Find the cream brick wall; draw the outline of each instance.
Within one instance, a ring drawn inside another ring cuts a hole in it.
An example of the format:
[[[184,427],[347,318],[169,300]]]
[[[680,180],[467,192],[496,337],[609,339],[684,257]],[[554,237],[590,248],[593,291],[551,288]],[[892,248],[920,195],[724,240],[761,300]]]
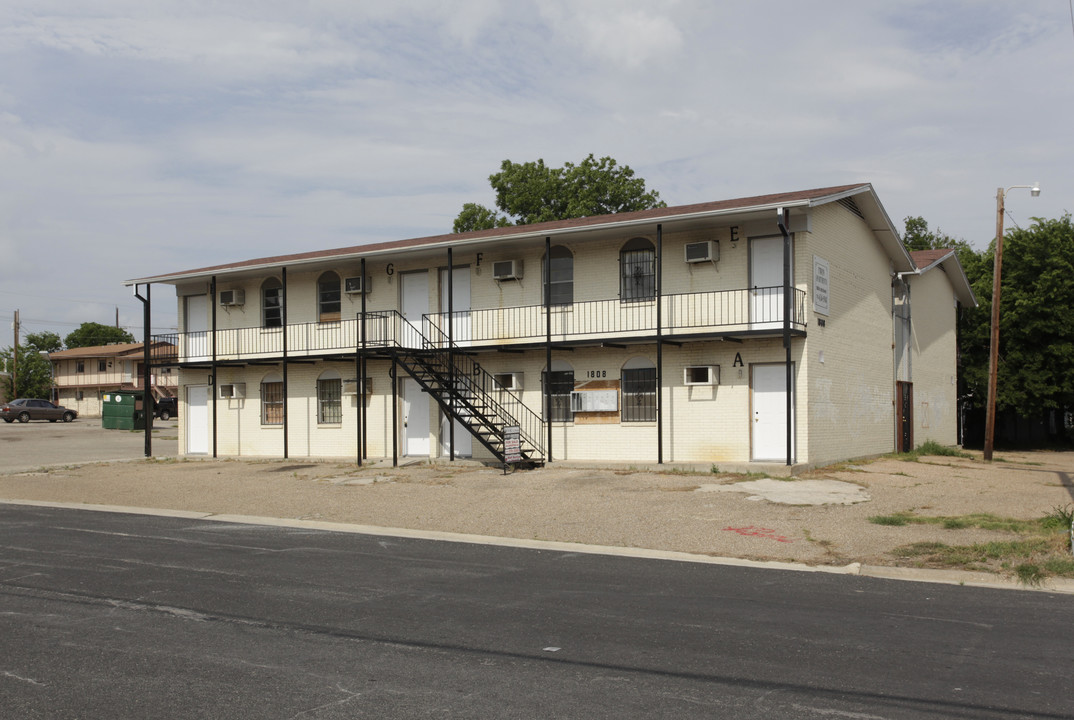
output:
[[[957,445],[957,339],[956,330],[957,312],[953,289],[945,273],[938,267],[922,275],[909,277],[911,297],[912,373],[914,409],[914,445],[918,446],[930,440],[946,445]]]
[[[802,399],[808,408],[808,462],[821,464],[835,460],[888,452],[894,448],[894,410],[890,260],[864,221],[834,203],[814,209],[813,233],[799,235],[797,265],[810,275],[810,293],[807,299],[808,335],[800,384],[804,386]],[[811,281],[814,254],[830,263],[830,315],[826,317],[814,314]],[[819,327],[818,318],[825,319],[825,327]]]

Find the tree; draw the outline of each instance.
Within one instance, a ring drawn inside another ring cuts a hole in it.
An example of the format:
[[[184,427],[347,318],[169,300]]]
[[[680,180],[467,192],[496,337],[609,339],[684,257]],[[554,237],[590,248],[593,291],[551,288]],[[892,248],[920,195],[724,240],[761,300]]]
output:
[[[63,342],[57,333],[49,331],[44,331],[39,333],[31,333],[26,335],[26,344],[31,346],[42,352],[56,352],[63,349]]]
[[[19,397],[46,399],[50,397],[52,382],[51,364],[46,356],[42,355],[40,350],[32,345],[18,345],[17,363],[17,386],[13,384],[16,379],[7,374],[2,381],[6,396],[12,399]],[[12,348],[9,347],[0,352],[0,364],[11,370],[13,357]]]
[[[112,343],[131,343],[135,342],[133,335],[123,329],[111,326],[102,325],[94,322],[83,322],[80,327],[66,336],[63,341],[69,349],[104,345]]]
[[[496,207],[504,215],[476,203],[467,203],[454,222],[453,231],[459,232],[625,212],[648,209],[666,206],[656,191],[646,191],[644,179],[635,177],[632,169],[609,157],[597,159],[591,154],[579,164],[568,162],[561,168],[548,167],[542,159],[521,164],[506,160],[501,163],[501,171],[490,176],[489,181],[496,194]]]
[[[964,269],[969,265],[976,265],[979,255],[964,239],[957,239],[943,232],[939,228],[935,231],[930,231],[926,220],[920,216],[914,217],[904,218],[905,228],[903,239],[904,245],[908,251],[916,251],[934,249],[954,249]]]
[[[997,391],[997,410],[1012,410],[1022,417],[1039,416],[1042,412],[1074,407],[1074,324],[1070,319],[1070,310],[1074,305],[1074,225],[1069,214],[1061,218],[1049,220],[1035,218],[1030,228],[1010,230],[1004,238],[1000,316],[1000,340]],[[966,328],[962,343],[967,385],[976,396],[984,397],[987,389],[988,353],[991,307],[993,245],[980,265],[973,287],[980,303],[977,313],[978,325]]]

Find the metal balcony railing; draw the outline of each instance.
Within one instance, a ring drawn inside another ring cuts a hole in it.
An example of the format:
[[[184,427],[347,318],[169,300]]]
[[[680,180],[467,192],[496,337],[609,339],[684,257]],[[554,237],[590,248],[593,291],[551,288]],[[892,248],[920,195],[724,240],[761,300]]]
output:
[[[779,331],[783,324],[783,287],[755,288],[665,295],[660,298],[663,335],[684,336],[717,332]],[[612,299],[553,306],[550,311],[552,340],[609,339],[656,334],[656,299],[624,301]],[[544,305],[523,306],[462,311],[451,314],[450,334],[457,347],[543,342],[546,336],[546,321]],[[447,313],[429,313],[413,324],[402,319],[396,311],[368,311],[364,323],[366,347],[372,348],[396,346],[419,347],[424,338],[445,338],[436,346],[446,346],[449,321]],[[287,325],[287,357],[300,358],[354,352],[360,341],[357,319],[326,323],[306,323]],[[284,353],[284,328],[259,328],[217,329],[215,355],[217,362],[279,359]],[[155,335],[151,356],[154,364],[209,362],[213,357],[212,334],[208,332]],[[806,292],[793,288],[791,328],[803,330],[806,323]]]

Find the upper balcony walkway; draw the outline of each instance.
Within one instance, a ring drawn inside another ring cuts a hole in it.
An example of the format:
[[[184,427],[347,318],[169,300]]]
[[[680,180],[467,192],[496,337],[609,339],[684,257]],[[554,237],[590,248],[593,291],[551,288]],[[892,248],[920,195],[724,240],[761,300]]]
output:
[[[214,343],[211,331],[156,335],[152,358],[153,364],[205,364],[214,359],[218,362],[248,362],[344,355],[353,356],[360,346],[372,351],[390,344],[417,348],[420,336],[450,338],[455,346],[472,350],[538,347],[550,341],[555,345],[579,345],[605,343],[655,342],[658,331],[657,299],[625,301],[619,299],[577,302],[567,305],[535,305],[458,311],[451,313],[431,313],[422,316],[420,328],[393,312],[368,311],[359,334],[359,315],[352,320],[290,324],[286,327],[265,327],[217,329]],[[719,337],[777,336],[783,329],[784,288],[768,287],[665,295],[660,298],[659,332],[663,339],[677,342]],[[806,323],[805,291],[793,288],[790,327],[795,334],[804,334]]]

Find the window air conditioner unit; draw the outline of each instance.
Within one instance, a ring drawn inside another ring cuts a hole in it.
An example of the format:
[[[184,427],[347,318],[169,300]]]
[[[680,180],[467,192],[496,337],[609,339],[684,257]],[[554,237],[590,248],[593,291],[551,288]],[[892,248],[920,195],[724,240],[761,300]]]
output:
[[[243,289],[235,289],[233,290],[224,290],[219,292],[219,304],[222,306],[240,306],[244,304],[245,294]]]
[[[495,261],[493,264],[493,276],[495,280],[508,280],[521,279],[523,276],[523,265],[522,260],[508,260],[504,261]]]
[[[232,383],[228,384],[219,384],[219,394],[221,399],[241,399],[245,397],[245,383]]]
[[[344,291],[348,294],[356,294],[369,293],[371,286],[371,277],[367,276],[364,280],[359,276],[349,277],[344,279]]]
[[[354,396],[358,394],[358,388],[359,384],[356,379],[352,379],[348,380],[344,380],[342,386],[342,394],[346,396]],[[372,395],[372,379],[367,376],[362,384],[365,395]]]
[[[711,241],[700,241],[702,242],[687,243],[684,247],[686,263],[713,262],[719,261],[719,243]]]
[[[690,386],[701,385],[719,385],[720,381],[720,366],[714,365],[712,366],[688,366],[684,368],[684,385]]]
[[[495,373],[493,376],[498,389],[513,391],[518,391],[522,390],[522,373],[509,372],[507,373]]]

